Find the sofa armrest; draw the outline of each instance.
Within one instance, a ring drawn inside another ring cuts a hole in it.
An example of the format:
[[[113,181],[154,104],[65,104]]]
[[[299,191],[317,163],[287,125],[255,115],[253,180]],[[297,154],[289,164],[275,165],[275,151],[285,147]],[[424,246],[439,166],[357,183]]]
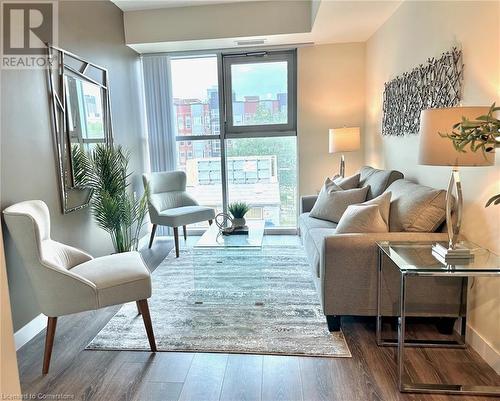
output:
[[[388,232],[390,233],[366,233],[336,234],[326,237],[323,244],[323,250],[320,262],[321,292],[321,299],[325,315],[374,315],[376,311],[377,273],[378,254],[376,242],[381,241],[447,241],[448,237],[446,233]],[[436,281],[426,289],[419,285],[416,297],[408,302],[421,305],[430,316],[438,303],[442,302],[442,316],[457,314],[456,301],[457,286],[446,284],[445,280]],[[398,294],[397,280],[398,276],[395,269],[384,269],[393,276],[384,285],[384,290],[389,292],[393,301],[385,304],[384,309],[393,312],[397,310],[397,305],[394,301]],[[429,294],[430,289],[434,285],[438,286],[440,294]]]
[[[301,199],[301,204],[300,213],[306,213],[311,211],[317,199],[318,195],[309,195],[307,196],[302,196]]]

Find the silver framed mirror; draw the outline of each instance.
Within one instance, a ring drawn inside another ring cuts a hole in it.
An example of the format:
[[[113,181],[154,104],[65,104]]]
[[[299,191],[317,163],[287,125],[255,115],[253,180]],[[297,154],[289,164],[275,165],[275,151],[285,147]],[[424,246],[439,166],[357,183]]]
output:
[[[103,143],[111,145],[113,140],[109,90],[109,77],[107,69],[103,68],[72,53],[54,46],[47,45],[50,68],[47,69],[53,135],[62,211],[64,214],[78,210],[88,206],[90,202],[92,194],[90,189],[85,187],[86,163],[85,158],[96,144]]]

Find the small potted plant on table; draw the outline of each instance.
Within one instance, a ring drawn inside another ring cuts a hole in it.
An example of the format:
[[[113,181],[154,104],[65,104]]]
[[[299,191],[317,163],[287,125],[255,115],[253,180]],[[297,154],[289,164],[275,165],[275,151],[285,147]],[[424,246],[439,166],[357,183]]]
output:
[[[245,214],[250,210],[250,206],[244,202],[232,202],[228,207],[229,211],[233,217],[233,228],[241,228],[246,225]]]

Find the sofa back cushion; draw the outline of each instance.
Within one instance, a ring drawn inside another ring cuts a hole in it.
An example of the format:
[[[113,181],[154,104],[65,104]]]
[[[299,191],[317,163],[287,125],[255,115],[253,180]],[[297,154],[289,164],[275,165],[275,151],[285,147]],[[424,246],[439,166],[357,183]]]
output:
[[[404,176],[401,172],[394,170],[381,170],[368,166],[363,166],[360,171],[360,176],[359,187],[370,186],[367,195],[367,200],[375,198],[379,196],[395,181],[404,178]]]
[[[438,229],[445,219],[446,203],[446,191],[432,188],[411,182],[402,178],[392,183],[386,190],[392,192],[389,224],[391,232],[401,232],[405,231],[416,232],[434,232]]]

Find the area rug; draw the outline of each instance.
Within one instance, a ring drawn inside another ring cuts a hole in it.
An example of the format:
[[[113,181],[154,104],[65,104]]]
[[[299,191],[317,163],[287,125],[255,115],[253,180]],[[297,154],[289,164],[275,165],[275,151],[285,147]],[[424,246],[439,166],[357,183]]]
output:
[[[172,251],[152,274],[153,294],[149,301],[152,320],[158,349],[162,351],[182,351],[297,355],[339,357],[351,357],[350,352],[342,332],[329,333],[303,248],[295,246],[268,246],[261,250],[239,249],[184,249],[178,259]],[[135,302],[123,306],[86,348],[96,350],[148,350],[148,343],[142,319],[137,313]]]

